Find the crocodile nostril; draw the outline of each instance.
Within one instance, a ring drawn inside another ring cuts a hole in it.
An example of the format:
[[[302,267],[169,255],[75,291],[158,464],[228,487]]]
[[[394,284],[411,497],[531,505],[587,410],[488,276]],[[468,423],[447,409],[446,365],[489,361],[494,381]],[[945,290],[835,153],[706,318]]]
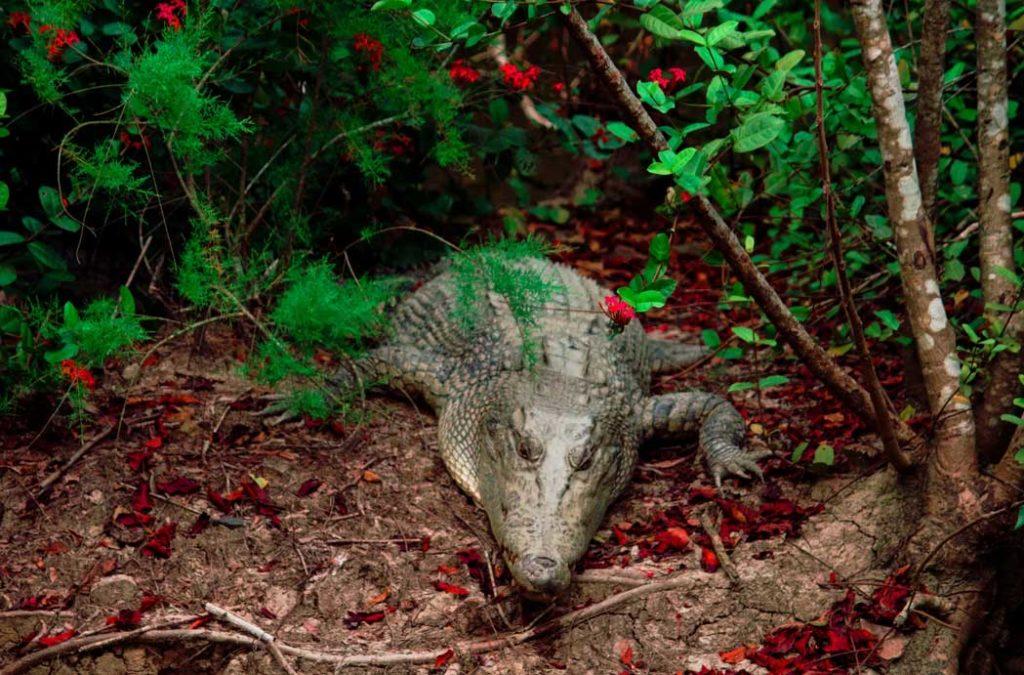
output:
[[[538,556],[533,556],[532,559],[533,564],[543,569],[551,569],[555,567],[558,563],[553,559],[548,557]]]

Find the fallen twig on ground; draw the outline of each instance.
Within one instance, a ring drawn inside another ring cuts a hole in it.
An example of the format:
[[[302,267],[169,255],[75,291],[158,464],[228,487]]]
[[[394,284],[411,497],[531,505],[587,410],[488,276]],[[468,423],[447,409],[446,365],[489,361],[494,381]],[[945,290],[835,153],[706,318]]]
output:
[[[660,581],[651,582],[614,594],[595,604],[569,612],[537,626],[489,639],[464,641],[428,650],[381,652],[362,654],[339,654],[290,646],[273,639],[271,643],[239,633],[204,629],[159,629],[155,625],[115,635],[98,635],[72,639],[29,655],[0,670],[0,675],[16,675],[58,656],[73,653],[86,653],[117,644],[133,643],[154,644],[170,642],[201,641],[254,648],[268,644],[274,644],[281,654],[315,662],[330,663],[338,667],[433,663],[450,648],[459,654],[481,654],[519,645],[541,637],[568,629],[608,612],[622,605],[653,594],[683,588],[692,588],[696,572],[692,570],[685,570]],[[207,611],[212,607],[228,615],[227,611],[207,603]],[[224,616],[225,620],[233,625],[240,626]]]
[[[258,626],[246,620],[242,617],[212,603],[206,602],[205,607],[206,611],[218,619],[227,623],[253,636],[262,642],[267,650],[288,675],[298,675],[294,669],[285,658],[277,644],[275,637]]]
[[[82,457],[91,450],[109,435],[114,429],[114,425],[110,425],[97,434],[90,440],[83,445],[60,467],[43,480],[33,497],[34,501],[42,501],[47,495],[55,483]]]
[[[723,570],[733,583],[740,583],[740,576],[734,564],[729,557],[717,528],[715,527],[706,511],[699,514],[700,523],[711,541],[712,548]]]

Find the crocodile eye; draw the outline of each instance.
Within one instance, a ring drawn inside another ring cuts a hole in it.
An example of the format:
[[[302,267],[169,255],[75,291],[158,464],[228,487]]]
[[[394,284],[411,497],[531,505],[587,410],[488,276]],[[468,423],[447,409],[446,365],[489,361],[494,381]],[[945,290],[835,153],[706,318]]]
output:
[[[571,463],[576,471],[587,471],[592,466],[595,453],[594,447],[590,447],[583,450],[573,457],[572,456]]]
[[[542,454],[542,449],[536,444],[526,438],[517,438],[515,441],[515,448],[518,455],[523,459],[530,461],[535,461],[539,459]]]

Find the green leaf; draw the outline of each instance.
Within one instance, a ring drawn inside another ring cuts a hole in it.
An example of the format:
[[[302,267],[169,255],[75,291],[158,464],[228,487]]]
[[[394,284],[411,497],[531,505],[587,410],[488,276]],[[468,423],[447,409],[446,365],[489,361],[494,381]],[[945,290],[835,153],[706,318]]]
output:
[[[4,181],[0,181],[0,210],[6,210],[9,199],[9,188]]]
[[[1021,505],[1018,511],[1018,515],[1014,527],[1015,530],[1020,529],[1024,524],[1024,505]]]
[[[724,58],[718,50],[704,46],[698,46],[694,50],[704,63],[715,72],[726,70],[731,70],[726,68]]]
[[[379,0],[371,7],[371,11],[386,10],[399,10],[408,8],[411,4],[411,0]]]
[[[750,382],[734,382],[728,387],[727,391],[729,393],[747,390],[754,388],[754,383]]]
[[[805,55],[805,51],[797,49],[789,52],[778,60],[775,64],[775,69],[784,73],[789,71],[796,66]]]
[[[425,27],[430,27],[436,22],[436,16],[430,9],[421,8],[412,12],[412,17],[416,22]]]
[[[1014,460],[1020,465],[1024,466],[1024,447],[1019,448],[1014,455]]]
[[[796,446],[793,451],[791,457],[791,461],[794,463],[799,462],[808,446],[809,446],[809,442],[803,441]]]
[[[894,331],[898,330],[901,324],[901,323],[894,313],[888,310],[879,310],[874,312],[874,315],[886,325],[890,329]]]
[[[135,315],[136,311],[136,303],[128,287],[122,286],[119,291],[120,303],[120,308],[121,314],[127,317],[131,317]]]
[[[51,269],[60,270],[66,269],[66,264],[63,258],[49,246],[39,241],[33,241],[28,244],[28,249],[32,256],[42,265]]]
[[[104,35],[111,36],[117,36],[129,33],[133,33],[133,30],[131,26],[125,23],[117,22],[111,22],[103,25],[101,30]]]
[[[43,209],[47,216],[52,218],[58,215],[62,212],[62,207],[60,197],[58,191],[52,187],[48,186],[41,186],[38,191],[40,202]]]
[[[658,4],[640,17],[640,23],[643,28],[655,35],[662,38],[673,40],[681,38],[681,33],[685,28],[681,18],[666,6]]]
[[[731,331],[742,340],[748,343],[755,343],[757,338],[755,333],[751,328],[743,326],[736,326],[731,328]]]
[[[660,112],[665,113],[675,107],[675,101],[666,97],[664,92],[656,82],[637,82],[637,91],[642,101]]]
[[[775,140],[786,126],[785,121],[767,112],[761,112],[748,117],[740,126],[731,132],[734,139],[734,147],[737,152],[749,152],[763,147]]]
[[[652,239],[649,246],[649,253],[658,263],[663,263],[668,261],[671,253],[670,242],[668,235],[664,233],[658,233]]]
[[[0,287],[8,286],[17,279],[17,275],[15,271],[11,266],[4,264],[0,264]]]
[[[665,297],[661,292],[654,290],[644,290],[636,294],[631,305],[639,312],[645,312],[653,308],[659,308],[664,306],[665,302]]]
[[[705,37],[705,41],[708,47],[713,47],[729,36],[733,34],[738,24],[736,20],[726,21],[710,30]]]
[[[0,230],[0,246],[12,245],[20,243],[24,241],[24,237],[20,234],[15,232]]]
[[[77,232],[81,227],[80,223],[67,215],[63,213],[50,218],[50,221],[62,229],[69,232]]]
[[[55,365],[66,359],[70,359],[77,355],[79,351],[79,345],[72,343],[63,345],[60,349],[47,352],[44,354],[44,358],[50,365]]]
[[[63,305],[63,322],[64,328],[73,329],[77,327],[80,323],[80,316],[74,305],[69,301]]]
[[[821,464],[829,466],[833,466],[835,459],[833,446],[823,443],[816,448],[813,461],[816,464]]]
[[[761,378],[758,385],[762,388],[766,388],[783,385],[789,382],[789,378],[783,375],[772,375]]]
[[[721,344],[721,340],[717,332],[712,329],[702,329],[701,334],[702,340],[709,349],[717,349]]]
[[[33,235],[37,235],[42,231],[44,226],[43,223],[33,216],[24,216],[22,219],[22,226]]]
[[[614,121],[607,123],[606,127],[608,131],[620,139],[627,142],[632,142],[638,139],[638,135],[634,130],[624,123],[619,121]]]
[[[7,100],[6,93],[0,90],[0,119],[6,115],[7,107]]]

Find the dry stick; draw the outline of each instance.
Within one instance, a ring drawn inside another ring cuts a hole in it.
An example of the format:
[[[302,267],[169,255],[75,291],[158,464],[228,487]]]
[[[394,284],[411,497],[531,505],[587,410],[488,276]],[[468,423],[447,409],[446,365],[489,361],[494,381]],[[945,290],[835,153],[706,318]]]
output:
[[[814,60],[816,103],[817,140],[823,193],[826,207],[826,224],[828,232],[829,253],[836,272],[838,293],[862,364],[863,374],[875,413],[876,426],[886,455],[897,471],[906,472],[915,464],[900,448],[896,433],[891,423],[892,403],[881,385],[866,341],[862,322],[854,300],[846,270],[841,237],[836,214],[835,197],[832,188],[829,151],[824,118],[824,89],[822,65],[821,0],[814,0]]]
[[[876,424],[876,417],[870,396],[856,381],[839,366],[795,318],[769,282],[755,265],[732,230],[705,196],[699,194],[690,202],[701,217],[698,222],[717,250],[721,253],[745,288],[776,327],[782,337],[810,370],[842,402],[873,428]],[[668,149],[668,143],[640,101],[632,92],[622,75],[578,11],[573,9],[564,17],[570,33],[583,49],[595,72],[636,127],[639,135],[655,153]],[[915,433],[900,420],[891,419],[899,440],[912,447],[923,445]]]
[[[916,101],[916,122],[913,142],[922,195],[922,207],[931,218],[934,214],[937,180],[937,167],[941,152],[942,97],[944,80],[945,47],[949,25],[949,0],[926,0],[924,4],[920,54],[918,65],[918,89]]]
[[[716,527],[715,527],[706,511],[702,511],[699,516],[699,521],[711,541],[712,547],[721,565],[723,570],[733,583],[739,583],[741,579],[737,569],[726,551],[723,541]]]
[[[41,501],[46,495],[54,483],[58,480],[82,457],[108,436],[115,429],[114,425],[110,425],[96,435],[82,446],[59,468],[42,481],[34,497],[34,501]]]
[[[298,675],[294,669],[284,657],[276,643],[275,637],[258,626],[231,612],[212,603],[206,602],[205,607],[206,611],[218,619],[236,627],[260,640],[273,657],[288,675]]]
[[[686,588],[692,590],[694,583],[694,571],[684,571],[662,581],[648,583],[610,596],[602,601],[578,610],[574,610],[540,625],[489,639],[464,641],[451,644],[450,648],[460,654],[479,654],[519,645],[541,637],[568,629],[606,613],[622,605],[653,594]],[[0,675],[15,675],[57,656],[69,653],[83,653],[114,644],[122,644],[130,642],[152,644],[168,642],[203,641],[256,648],[264,644],[259,639],[236,633],[199,629],[160,630],[143,628],[111,637],[101,636],[74,638],[61,644],[34,653],[0,670]],[[352,666],[378,666],[432,663],[448,649],[387,652],[363,654],[339,654],[289,646],[274,640],[281,653],[314,662],[329,663],[339,667]]]

